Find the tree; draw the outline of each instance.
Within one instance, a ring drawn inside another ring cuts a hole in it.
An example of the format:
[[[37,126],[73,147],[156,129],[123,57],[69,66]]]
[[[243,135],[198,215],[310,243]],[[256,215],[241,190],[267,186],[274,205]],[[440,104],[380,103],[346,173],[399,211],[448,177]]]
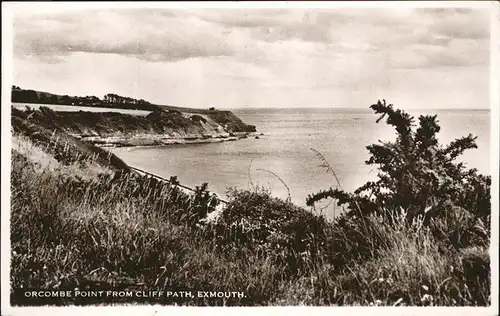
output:
[[[58,104],[58,100],[59,101],[57,96],[55,95],[51,95],[50,99],[49,100],[50,104]]]
[[[38,103],[39,99],[37,92],[33,90],[20,90],[22,97],[21,96],[22,102],[34,103]]]
[[[40,103],[45,104],[49,103],[49,99],[46,95],[42,93],[43,94],[40,94],[38,101]]]
[[[415,130],[414,118],[402,110],[394,109],[392,104],[387,105],[384,99],[369,107],[377,114],[381,114],[376,123],[387,117],[386,123],[396,128],[397,137],[394,142],[382,142],[366,146],[371,155],[365,164],[378,166],[378,181],[368,182],[352,193],[332,188],[309,196],[307,200],[309,206],[322,199],[329,198],[337,199],[338,205],[347,204],[349,209],[347,216],[359,214],[363,216],[372,213],[383,216],[390,212],[406,210],[409,220],[419,215],[424,215],[428,219],[439,216],[455,207],[462,208],[489,224],[491,207],[490,202],[490,193],[491,177],[478,174],[477,169],[466,169],[463,163],[456,162],[456,158],[460,156],[465,150],[478,147],[475,142],[476,138],[471,135],[459,138],[445,146],[440,145],[436,137],[440,129],[436,116],[420,116],[418,126]]]
[[[61,97],[61,104],[66,105],[71,105],[73,102],[72,98],[67,95],[65,95]]]

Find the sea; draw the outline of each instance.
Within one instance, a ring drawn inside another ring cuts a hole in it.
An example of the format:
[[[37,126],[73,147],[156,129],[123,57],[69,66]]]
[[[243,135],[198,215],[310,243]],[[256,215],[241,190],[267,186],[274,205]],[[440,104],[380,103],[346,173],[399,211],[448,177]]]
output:
[[[306,199],[309,194],[340,185],[343,190],[351,192],[366,182],[377,178],[376,166],[364,163],[370,158],[366,145],[394,140],[396,135],[394,129],[385,123],[385,119],[377,123],[378,116],[370,109],[330,108],[289,108],[287,109],[236,109],[232,111],[246,123],[255,125],[261,135],[240,140],[218,143],[175,145],[164,147],[131,147],[115,148],[111,150],[130,165],[164,177],[176,176],[183,185],[194,187],[206,182],[210,191],[227,200],[227,188],[253,189],[257,187],[266,189],[274,196],[286,199],[290,197],[293,203],[306,208]],[[438,134],[439,141],[445,144],[457,138],[471,134],[477,137],[478,149],[469,150],[458,160],[464,162],[469,168],[477,168],[481,173],[490,174],[490,110],[405,110],[416,118],[416,123],[419,115],[436,115],[442,130]],[[336,208],[325,201],[311,210],[324,213],[327,217],[335,216]],[[324,167],[325,161],[333,170],[337,178]]]

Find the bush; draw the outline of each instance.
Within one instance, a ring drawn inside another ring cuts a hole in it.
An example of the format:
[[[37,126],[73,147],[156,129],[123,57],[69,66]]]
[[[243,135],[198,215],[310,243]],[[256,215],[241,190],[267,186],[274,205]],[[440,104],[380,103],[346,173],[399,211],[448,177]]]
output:
[[[215,222],[209,224],[208,230],[218,246],[223,251],[230,249],[245,249],[255,250],[266,256],[274,257],[274,262],[288,272],[295,273],[306,268],[323,255],[328,224],[325,218],[317,216],[289,202],[270,196],[269,192],[262,189],[254,191],[245,191],[233,189],[228,192],[230,201]]]
[[[79,157],[74,151],[94,153],[93,148],[73,140],[61,149],[46,131],[36,124],[14,122],[15,129],[30,136],[23,138],[16,134],[15,140],[30,143],[13,150],[12,159],[11,240],[12,244],[11,297],[12,304],[87,304],[106,303],[97,300],[73,301],[66,299],[28,301],[21,292],[33,288],[68,289],[80,288],[157,290],[162,289],[217,291],[245,291],[244,299],[193,299],[165,298],[160,304],[229,305],[326,305],[490,305],[489,214],[489,178],[464,169],[459,164],[441,159],[455,157],[462,148],[474,147],[467,141],[456,141],[445,147],[438,145],[433,136],[438,129],[435,119],[420,119],[421,127],[414,132],[409,115],[380,103],[371,107],[390,116],[388,122],[396,126],[398,137],[395,142],[369,146],[371,163],[379,164],[379,180],[365,185],[353,194],[331,189],[309,197],[308,204],[325,197],[334,197],[350,206],[350,211],[329,221],[287,201],[272,197],[268,191],[261,189],[250,191],[233,189],[228,192],[230,202],[220,211],[218,199],[209,193],[207,183],[197,187],[193,195],[181,191],[175,176],[167,183],[133,173],[124,168],[103,168],[104,174],[92,174],[86,165],[65,157]],[[424,181],[428,187],[428,199],[412,186]],[[47,111],[45,125],[57,123]],[[204,220],[211,212],[220,212],[217,216]],[[80,169],[87,177],[81,177],[75,169]],[[59,130],[56,135],[67,135]]]
[[[207,114],[207,116],[220,125],[225,127],[228,132],[256,132],[256,126],[246,124],[232,112],[228,111],[211,110]]]
[[[36,168],[25,156],[13,151],[12,184],[11,237],[12,264],[11,269],[11,301],[13,305],[81,305],[109,303],[132,303],[133,299],[143,304],[150,302],[137,298],[110,299],[106,298],[81,299],[75,298],[31,299],[24,296],[24,291],[33,289],[66,290],[148,290],[225,291],[244,291],[246,296],[242,298],[192,298],[185,299],[172,297],[159,300],[151,299],[151,303],[194,305],[256,305],[271,304],[286,287],[282,269],[267,257],[258,255],[250,249],[238,249],[239,256],[234,255],[237,249],[226,249],[222,253],[216,246],[216,241],[208,238],[205,230],[191,222],[189,214],[198,214],[213,210],[214,203],[203,204],[213,198],[202,184],[192,197],[178,190],[176,178],[168,185],[150,178],[121,172],[111,176],[103,175],[88,180],[61,173],[57,170]]]
[[[390,210],[407,211],[409,221],[420,215],[424,216],[426,226],[432,221],[448,217],[459,208],[468,213],[469,221],[478,223],[489,232],[491,207],[490,202],[490,192],[491,178],[477,173],[476,169],[467,170],[463,164],[455,161],[466,149],[477,148],[475,138],[471,135],[457,139],[446,146],[439,144],[436,136],[440,129],[436,116],[420,116],[418,129],[414,128],[414,118],[403,111],[394,109],[392,104],[387,105],[385,101],[371,105],[374,112],[381,115],[377,122],[387,116],[387,123],[395,128],[398,138],[393,142],[383,142],[367,146],[371,156],[366,164],[378,166],[378,181],[368,182],[352,193],[332,188],[309,196],[307,200],[308,206],[323,198],[336,198],[339,205],[347,204],[349,209],[348,216],[364,216],[371,214],[386,216]]]
[[[490,297],[490,269],[487,249],[475,247],[464,248],[459,251],[445,251],[439,246],[443,241],[435,237],[431,228],[423,225],[423,217],[416,218],[410,224],[404,214],[394,214],[390,225],[384,222],[382,217],[367,216],[366,221],[370,223],[370,232],[362,239],[367,244],[376,245],[362,258],[353,258],[339,263],[344,268],[338,269],[336,265],[321,265],[313,272],[318,281],[314,289],[316,297],[324,304],[350,305],[355,304],[367,305],[428,306],[483,306],[491,304]],[[350,240],[359,240],[360,238],[347,238],[338,242],[343,245],[348,244]],[[342,258],[349,259],[349,252]],[[356,254],[357,250],[354,246],[351,250]],[[347,237],[349,232],[345,231]]]
[[[194,122],[198,122],[207,123],[207,120],[203,117],[199,115],[193,115],[189,118]]]

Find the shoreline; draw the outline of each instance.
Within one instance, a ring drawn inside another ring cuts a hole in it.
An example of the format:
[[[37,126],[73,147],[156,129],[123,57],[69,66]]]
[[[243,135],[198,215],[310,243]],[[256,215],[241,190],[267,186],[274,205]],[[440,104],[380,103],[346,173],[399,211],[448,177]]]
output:
[[[185,143],[230,141],[269,134],[253,132],[228,132],[222,129],[194,128],[178,115],[165,116],[151,122],[94,115],[65,116],[54,111],[29,112],[13,111],[12,132],[16,140],[11,159],[11,302],[19,306],[57,306],[136,304],[144,303],[140,297],[81,300],[75,296],[55,297],[50,300],[25,296],[27,289],[36,289],[41,284],[63,291],[92,286],[140,291],[153,291],[160,287],[190,291],[220,289],[237,292],[244,288],[246,297],[236,300],[176,300],[166,297],[157,301],[147,301],[156,305],[229,306],[298,305],[387,306],[491,306],[490,238],[491,210],[490,180],[477,172],[457,173],[458,163],[438,162],[443,150],[438,142],[412,154],[391,142],[370,157],[382,162],[377,170],[382,171],[393,165],[398,167],[373,191],[389,208],[379,207],[378,201],[345,191],[319,191],[309,196],[306,204],[315,207],[315,203],[329,198],[340,200],[352,210],[336,220],[329,221],[324,214],[275,196],[263,186],[234,187],[223,195],[209,190],[208,181],[194,188],[176,177],[161,176],[130,166],[110,149],[99,148],[91,141],[137,143],[143,145],[157,141]],[[384,188],[412,182],[429,184],[429,195],[424,197],[413,189],[384,193]],[[409,171],[415,177],[402,183],[398,176]],[[412,169],[407,157],[419,157]],[[139,157],[138,161],[146,167],[153,162]],[[397,164],[387,158],[386,151],[394,154]],[[206,148],[199,148],[198,157],[208,154]],[[410,137],[415,137],[417,130],[410,129]]]
[[[99,136],[85,136],[74,134],[72,136],[83,141],[91,143],[97,147],[106,148],[139,147],[164,147],[176,145],[201,144],[218,143],[234,141],[251,138],[258,139],[266,135],[261,132],[241,132],[239,133],[229,133],[229,135],[196,135],[184,137],[170,137],[167,135],[157,134],[153,134],[141,136],[130,137],[114,136],[105,137]]]
[[[20,122],[29,118],[31,123],[35,122],[51,130],[57,129],[81,141],[100,147],[168,146],[173,145],[210,143],[232,141],[253,137],[257,139],[265,134],[256,130],[255,126],[246,124],[230,111],[220,111],[214,110],[202,115],[166,110],[153,112],[145,116],[126,114],[118,112],[89,112],[85,111],[71,112],[60,111],[44,106],[37,109],[27,108],[23,111],[13,106],[13,119]]]

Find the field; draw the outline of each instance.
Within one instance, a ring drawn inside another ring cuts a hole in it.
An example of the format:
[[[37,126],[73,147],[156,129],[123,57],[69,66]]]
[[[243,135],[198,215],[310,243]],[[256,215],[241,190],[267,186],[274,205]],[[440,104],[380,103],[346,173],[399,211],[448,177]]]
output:
[[[73,105],[44,104],[30,103],[13,103],[13,106],[23,111],[27,106],[33,109],[37,109],[43,106],[51,109],[55,111],[65,111],[76,112],[81,111],[104,112],[115,112],[119,113],[135,115],[144,116],[148,115],[152,111],[124,109],[105,107],[93,107]],[[207,109],[200,109],[185,107],[165,105],[159,105],[159,107],[165,110],[175,111],[179,111],[184,113],[203,114],[208,114],[210,111]]]
[[[110,112],[126,114],[141,116],[147,116],[151,111],[136,110],[122,109],[93,107],[79,106],[66,105],[46,104],[21,103],[20,103],[13,103],[13,107],[20,110],[24,110],[28,107],[32,109],[38,109],[41,107],[46,107],[52,109],[53,111],[64,112],[76,112],[80,111],[95,112]]]

